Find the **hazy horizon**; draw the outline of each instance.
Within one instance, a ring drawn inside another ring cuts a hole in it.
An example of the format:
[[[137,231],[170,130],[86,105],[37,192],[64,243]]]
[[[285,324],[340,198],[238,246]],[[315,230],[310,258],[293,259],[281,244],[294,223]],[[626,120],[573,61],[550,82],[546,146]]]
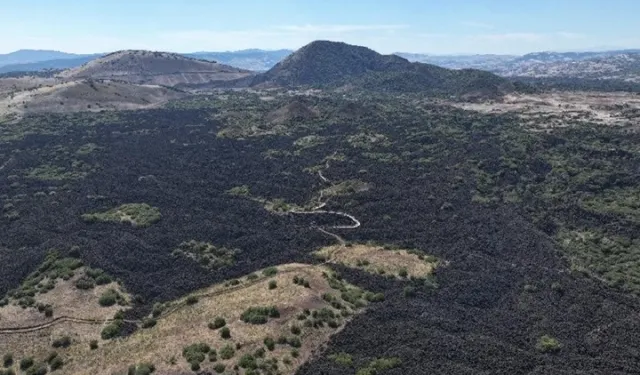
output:
[[[162,50],[183,53],[195,51],[233,51],[260,47],[267,50],[296,49],[314,40],[340,40],[350,44],[366,46],[382,53],[402,52],[441,55],[464,54],[498,54],[519,55],[540,51],[601,50],[603,45],[608,49],[631,49],[640,47],[640,26],[634,18],[640,9],[640,2],[625,0],[610,0],[603,12],[602,1],[588,0],[580,2],[543,0],[532,3],[515,3],[505,0],[482,0],[474,2],[459,0],[438,0],[427,2],[416,0],[394,1],[380,0],[375,2],[360,0],[349,2],[330,0],[320,3],[301,2],[292,0],[274,0],[267,3],[253,0],[241,3],[193,1],[186,6],[174,0],[140,1],[133,3],[122,0],[101,3],[62,0],[56,3],[40,1],[33,3],[12,2],[3,5],[3,21],[0,25],[0,33],[11,36],[0,41],[0,54],[23,49],[41,49],[83,54],[128,49]]]

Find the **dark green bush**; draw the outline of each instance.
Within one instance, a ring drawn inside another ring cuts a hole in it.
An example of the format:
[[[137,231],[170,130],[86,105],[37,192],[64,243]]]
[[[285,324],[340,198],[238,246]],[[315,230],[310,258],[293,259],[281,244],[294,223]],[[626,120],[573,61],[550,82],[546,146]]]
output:
[[[199,300],[197,296],[196,296],[190,295],[192,296],[187,297],[186,302],[187,305],[193,305],[197,303],[198,303]]]
[[[226,360],[233,358],[235,354],[235,349],[230,345],[226,345],[220,349],[218,353],[221,359]]]
[[[89,345],[91,350],[94,350],[98,348],[98,341],[96,340],[91,340]]]
[[[225,326],[220,330],[220,334],[221,338],[226,339],[232,338],[231,337],[230,330],[229,328]]]
[[[68,336],[64,336],[62,337],[57,339],[53,341],[52,346],[55,348],[66,348],[70,346],[71,344],[71,338]]]
[[[155,367],[153,364],[147,363],[140,363],[142,364],[133,365],[129,367],[128,371],[128,375],[149,375],[155,371]]]
[[[295,335],[300,335],[301,333],[301,329],[300,327],[296,325],[292,325],[290,331],[291,329],[291,333]]]
[[[120,335],[120,333],[122,326],[122,321],[118,320],[117,320],[113,322],[104,327],[104,328],[101,332],[101,338],[104,340],[108,340],[116,337]]]
[[[37,366],[33,366],[29,368],[26,372],[26,375],[43,375],[47,374],[48,371],[46,366],[44,365],[41,365]]]
[[[32,357],[28,357],[20,360],[20,368],[21,370],[25,370],[33,366],[34,362],[34,360]]]
[[[212,323],[211,321],[208,325],[209,329],[215,330],[223,327],[226,325],[226,322],[224,318],[220,317],[216,317]]]
[[[275,343],[274,339],[270,337],[266,337],[263,342],[264,342],[264,344],[267,348],[269,351],[273,351],[275,348]]]
[[[3,365],[4,367],[8,367],[12,366],[14,362],[13,355],[12,353],[7,353],[3,355]]]
[[[51,371],[55,371],[63,367],[64,366],[64,362],[62,358],[58,356],[56,356],[56,357],[49,362],[49,363],[51,370]]]
[[[263,275],[268,276],[268,277],[275,276],[278,272],[277,268],[275,267],[270,267],[263,270]]]
[[[398,275],[402,278],[406,278],[408,275],[408,270],[404,267],[400,269]]]
[[[255,358],[250,354],[245,354],[239,359],[238,364],[238,366],[245,369],[256,369],[257,367],[257,363]]]
[[[226,370],[226,366],[223,364],[218,364],[214,366],[214,371],[219,374],[224,372]]]
[[[268,284],[268,289],[271,290],[275,289],[277,288],[277,284],[276,280],[270,280]]]
[[[254,324],[266,324],[269,318],[280,318],[280,313],[274,305],[270,307],[251,307],[244,311],[241,315],[241,320],[247,323]]]
[[[122,302],[123,298],[116,290],[112,289],[108,289],[107,291],[103,292],[99,299],[99,304],[104,307],[109,307]]]
[[[192,344],[184,348],[182,354],[186,361],[192,364],[195,363],[200,363],[204,361],[208,352],[212,351],[209,345],[205,343],[195,343],[197,344]]]
[[[142,328],[147,329],[145,328],[150,328],[154,327],[157,323],[157,320],[153,318],[144,318],[141,324]]]

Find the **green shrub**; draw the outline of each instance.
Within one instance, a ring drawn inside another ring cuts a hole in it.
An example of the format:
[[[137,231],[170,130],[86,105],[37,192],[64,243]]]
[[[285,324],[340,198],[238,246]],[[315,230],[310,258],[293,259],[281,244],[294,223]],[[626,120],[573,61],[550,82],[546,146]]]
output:
[[[562,348],[562,344],[555,338],[548,335],[542,335],[538,340],[536,345],[536,349],[540,352],[545,353],[553,353],[558,351]]]
[[[34,360],[32,357],[28,357],[20,360],[20,364],[19,366],[21,370],[25,370],[28,369],[33,366],[34,362]]]
[[[280,318],[280,313],[274,305],[270,307],[251,307],[244,311],[241,315],[241,320],[247,323],[254,324],[266,324],[269,318]]]
[[[291,333],[295,335],[300,335],[301,333],[301,329],[300,327],[296,325],[292,325],[290,331],[291,329]]]
[[[13,355],[12,353],[7,353],[3,355],[3,365],[5,368],[8,367],[12,366],[14,362]]]
[[[342,366],[349,367],[353,366],[353,361],[352,356],[347,353],[342,352],[340,353],[334,354],[329,356],[329,358],[333,360],[336,363]]]
[[[226,366],[223,364],[218,364],[214,366],[214,371],[219,374],[224,372],[226,370]]]
[[[124,303],[123,298],[116,290],[112,289],[108,289],[107,291],[103,292],[99,299],[99,304],[104,307],[109,307],[114,305],[117,303]]]
[[[105,274],[102,274],[95,278],[95,281],[96,285],[105,285],[110,283],[113,281],[111,277]]]
[[[224,318],[220,317],[216,317],[212,323],[211,321],[208,325],[209,329],[213,330],[221,328],[225,326],[226,324],[226,322]]]
[[[209,363],[210,362],[216,362],[217,360],[217,353],[215,349],[211,349],[208,354]]]
[[[58,358],[58,353],[54,351],[55,352],[50,352],[47,357],[46,360],[47,363],[51,363],[57,356]]]
[[[193,361],[195,362],[190,362],[190,367],[192,371],[199,371],[201,367],[199,362]]]
[[[414,298],[416,295],[416,290],[415,288],[411,286],[408,286],[404,288],[403,293],[404,297],[409,298]]]
[[[163,305],[159,303],[155,303],[152,310],[152,316],[155,318],[159,317],[165,309]]]
[[[63,367],[64,363],[63,359],[61,357],[57,356],[56,357],[52,359],[49,363],[51,370],[51,371],[55,371]]]
[[[133,365],[129,367],[128,371],[128,375],[148,375],[152,374],[155,370],[155,366],[153,364],[147,363],[140,363],[142,364]]]
[[[399,271],[398,275],[402,278],[406,278],[408,276],[408,272],[407,268],[403,267],[399,270]]]
[[[232,338],[231,337],[230,330],[229,328],[225,326],[220,330],[220,334],[221,338],[226,339]]]
[[[93,289],[95,286],[95,280],[86,276],[84,276],[75,281],[75,286],[76,288],[82,290],[86,290]]]
[[[96,340],[91,340],[89,345],[91,350],[95,350],[98,349],[98,341]]]
[[[292,349],[291,352],[291,356],[294,358],[298,358],[299,356],[299,350],[297,349]]]
[[[295,348],[298,348],[302,346],[302,342],[301,342],[300,338],[296,337],[291,337],[287,339],[287,344]]]
[[[71,338],[68,336],[64,336],[62,337],[57,339],[53,341],[52,346],[55,348],[66,348],[70,346],[71,344]]]
[[[238,366],[245,369],[256,369],[257,367],[257,363],[255,358],[250,354],[245,354],[239,359],[238,364]]]
[[[192,344],[184,348],[182,352],[183,357],[191,364],[196,363],[200,363],[204,361],[206,356],[211,350],[210,346],[205,343],[195,343],[197,344]]]
[[[47,367],[44,365],[38,365],[40,366],[35,366],[31,367],[26,371],[26,375],[43,375],[47,374]]]
[[[101,332],[101,338],[104,340],[108,340],[116,337],[120,335],[120,333],[122,326],[122,321],[118,320],[117,320],[113,322],[104,327],[104,328]]]
[[[360,369],[356,373],[356,375],[375,375],[380,373],[383,371],[391,369],[397,367],[401,364],[401,360],[397,358],[379,358],[370,362],[368,366]]]
[[[263,275],[270,277],[274,276],[278,273],[278,269],[275,267],[270,267],[263,270]]]
[[[199,302],[199,298],[196,296],[192,295],[187,297],[186,302],[187,305],[193,305]]]
[[[235,354],[235,349],[230,345],[226,345],[220,349],[218,353],[221,359],[226,360],[233,358]]]
[[[263,342],[264,342],[264,344],[267,348],[269,351],[273,351],[275,348],[275,343],[274,339],[270,337],[266,337]]]
[[[146,318],[142,321],[141,325],[143,329],[151,328],[155,326],[157,324],[157,320],[153,318]]]
[[[277,284],[276,280],[270,280],[268,284],[268,289],[271,290],[275,289],[277,288]]]

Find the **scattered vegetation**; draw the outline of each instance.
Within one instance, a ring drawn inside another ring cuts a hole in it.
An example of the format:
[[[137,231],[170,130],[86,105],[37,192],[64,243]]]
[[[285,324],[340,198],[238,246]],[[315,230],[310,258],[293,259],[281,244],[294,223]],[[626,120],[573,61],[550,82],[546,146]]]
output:
[[[83,214],[82,217],[83,221],[90,223],[98,222],[111,223],[120,223],[125,222],[129,223],[135,227],[147,227],[158,222],[161,218],[160,210],[145,203],[131,203],[129,204],[124,204],[118,207],[101,213]]]
[[[183,242],[171,253],[175,256],[183,256],[194,260],[204,267],[210,269],[216,269],[234,264],[235,255],[240,251],[236,249],[229,249],[225,247],[217,247],[210,243],[192,240],[187,242]]]
[[[278,310],[274,305],[269,307],[251,307],[244,311],[241,315],[241,320],[247,323],[254,324],[266,324],[270,318],[279,318],[280,314]]]
[[[542,335],[538,340],[536,344],[536,349],[543,353],[551,353],[558,352],[562,348],[562,344],[555,338],[551,336],[547,335]]]

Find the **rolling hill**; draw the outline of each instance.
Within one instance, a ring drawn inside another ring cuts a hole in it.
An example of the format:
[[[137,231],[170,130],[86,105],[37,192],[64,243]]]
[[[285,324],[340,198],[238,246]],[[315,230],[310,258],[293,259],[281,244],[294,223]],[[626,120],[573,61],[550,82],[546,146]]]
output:
[[[210,83],[237,79],[252,75],[249,71],[209,61],[196,59],[173,53],[135,50],[128,50],[115,52],[98,59],[89,62],[79,67],[62,72],[60,78],[72,80],[85,78],[118,80],[124,82],[139,84],[153,84],[169,86]]]
[[[259,87],[270,87],[277,86],[286,87],[307,86],[357,88],[377,91],[398,92],[419,92],[443,95],[484,95],[498,96],[513,89],[507,81],[490,73],[474,70],[455,71],[427,64],[414,63],[395,55],[382,55],[368,48],[338,42],[322,41],[315,41],[303,47],[265,73],[257,76],[253,81],[252,86]]]

